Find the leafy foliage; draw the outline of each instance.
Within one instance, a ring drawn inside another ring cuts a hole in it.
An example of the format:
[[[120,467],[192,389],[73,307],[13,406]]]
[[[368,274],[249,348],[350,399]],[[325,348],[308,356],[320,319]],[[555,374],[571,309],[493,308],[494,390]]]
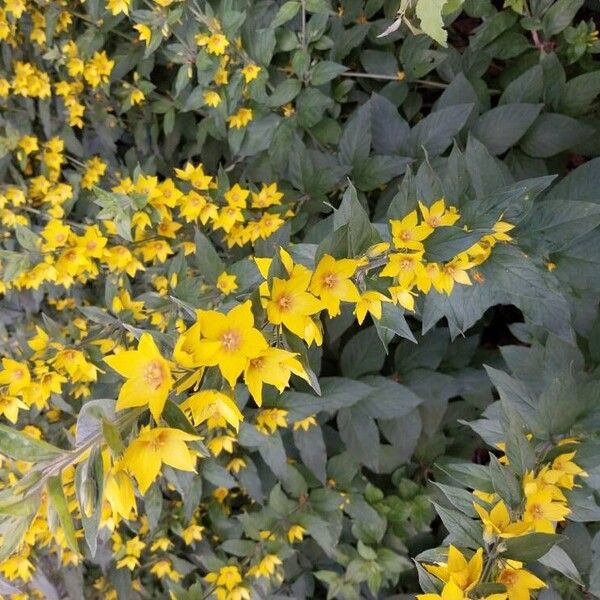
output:
[[[600,597],[598,448],[600,243],[598,12],[581,0],[361,0],[75,1],[6,0],[0,10],[0,173],[0,341],[3,367],[0,371],[0,596],[10,598],[360,598],[483,599]]]

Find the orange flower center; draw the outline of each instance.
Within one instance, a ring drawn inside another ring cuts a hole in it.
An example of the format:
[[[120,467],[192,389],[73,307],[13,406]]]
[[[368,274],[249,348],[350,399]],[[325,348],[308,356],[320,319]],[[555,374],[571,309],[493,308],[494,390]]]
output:
[[[239,333],[233,330],[229,330],[222,334],[220,339],[223,347],[226,351],[235,351],[240,347],[241,343],[241,337]]]
[[[410,230],[403,230],[400,235],[400,239],[404,240],[402,241],[407,241],[411,240],[412,236]]]
[[[291,308],[292,304],[292,298],[287,294],[282,294],[277,301],[277,303],[278,307],[283,311],[289,310]]]
[[[544,513],[543,508],[538,504],[532,504],[530,508],[530,512],[534,518],[542,518]]]
[[[250,365],[249,363],[250,368],[254,370],[261,370],[264,364],[264,360],[262,357],[258,357],[250,360]]]
[[[329,289],[332,289],[336,287],[338,283],[338,278],[337,274],[333,273],[326,273],[323,277],[323,286]]]
[[[518,575],[515,571],[504,570],[500,575],[500,582],[507,586],[509,588],[515,585],[518,581]]]
[[[146,365],[143,378],[148,385],[154,389],[158,389],[162,384],[164,380],[165,376],[162,364],[158,361],[152,361]]]

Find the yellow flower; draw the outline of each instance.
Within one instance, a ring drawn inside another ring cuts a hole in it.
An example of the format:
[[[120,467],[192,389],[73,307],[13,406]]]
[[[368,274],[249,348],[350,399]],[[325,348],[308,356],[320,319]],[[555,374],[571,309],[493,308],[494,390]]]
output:
[[[241,71],[244,77],[246,84],[257,78],[260,72],[261,72],[261,68],[255,64],[251,63],[245,66]]]
[[[519,568],[515,568],[507,566],[500,571],[496,581],[506,586],[508,600],[529,600],[531,597],[530,591],[546,587],[546,584],[537,577],[526,570]]]
[[[0,97],[4,98],[8,97],[9,93],[10,93],[11,85],[9,81],[3,78],[0,78]]]
[[[473,504],[474,508],[478,514],[484,526],[484,537],[488,542],[497,537],[507,538],[521,535],[526,532],[529,528],[527,524],[519,521],[511,523],[509,511],[504,502],[501,499],[488,513],[481,505],[475,502]]]
[[[130,4],[130,0],[107,0],[106,7],[113,15],[117,15],[122,13],[127,15],[129,11]]]
[[[309,290],[323,301],[330,317],[335,317],[341,313],[340,305],[341,301],[356,302],[360,301],[360,294],[351,279],[359,265],[359,260],[349,259],[336,260],[331,256],[326,254],[320,261],[312,277]]]
[[[229,565],[220,568],[217,572],[209,572],[204,578],[208,583],[212,583],[218,586],[224,587],[228,590],[233,590],[238,584],[242,582],[242,577],[238,567],[234,565]]]
[[[431,207],[426,207],[423,203],[419,202],[420,209],[424,222],[432,228],[443,226],[448,226],[452,225],[461,218],[455,207],[449,207],[446,210],[445,200],[442,198],[432,204]]]
[[[150,27],[145,24],[139,23],[132,26],[138,33],[139,40],[145,42],[147,47],[150,43],[152,35],[152,31]]]
[[[262,387],[264,383],[275,386],[281,394],[288,385],[292,373],[308,381],[308,377],[301,363],[297,359],[295,354],[282,349],[269,347],[261,351],[259,355],[250,360],[244,372],[244,381],[258,406],[262,406]]]
[[[253,114],[252,109],[242,107],[235,113],[231,115],[227,118],[227,123],[228,121],[230,127],[236,129],[244,128],[253,118]]]
[[[237,431],[240,423],[243,419],[243,416],[233,399],[218,390],[202,390],[187,398],[181,405],[181,409],[191,416],[192,423],[197,426],[206,421],[213,418],[218,417],[222,418]]]
[[[382,302],[391,302],[390,298],[375,290],[368,290],[362,293],[356,305],[354,313],[356,315],[358,324],[361,326],[368,312],[373,318],[377,320],[381,319],[382,313]]]
[[[123,469],[120,463],[113,467],[107,478],[105,485],[105,496],[111,506],[113,512],[127,520],[131,519],[136,510],[136,503],[133,483],[130,477]]]
[[[288,118],[292,116],[296,113],[296,111],[292,103],[286,103],[282,108],[283,117]]]
[[[268,321],[275,325],[283,325],[298,337],[305,339],[307,329],[312,322],[311,316],[319,312],[324,308],[323,303],[307,291],[312,274],[310,270],[300,265],[295,265],[289,279],[273,278],[271,294],[265,305]]]
[[[216,287],[226,296],[234,292],[239,288],[236,282],[237,276],[233,275],[224,272],[219,275],[216,283]]]
[[[195,39],[199,47],[206,47],[207,53],[219,56],[224,54],[226,49],[229,45],[229,42],[223,34],[219,33],[214,33],[210,35],[198,34]]]
[[[300,525],[297,524],[290,527],[287,532],[287,536],[289,543],[293,543],[296,541],[302,541],[306,533],[306,529]]]
[[[284,409],[276,408],[262,409],[257,415],[256,420],[256,425],[257,429],[266,435],[274,433],[278,427],[285,428],[287,427],[287,422],[286,418],[288,411]]]
[[[524,522],[529,524],[536,532],[551,533],[555,533],[556,523],[565,520],[567,515],[571,512],[564,502],[556,499],[551,485],[542,489],[538,489],[528,494],[526,488],[526,503],[523,518]]]
[[[393,286],[388,289],[388,293],[389,292],[393,303],[399,305],[405,309],[410,311],[414,311],[415,302],[415,298],[416,294],[409,289],[403,286]]]
[[[144,92],[140,89],[136,87],[134,87],[129,95],[129,99],[132,106],[134,106],[143,103],[145,100],[145,96]]]
[[[244,459],[240,457],[232,458],[227,464],[226,467],[229,471],[231,471],[238,474],[240,470],[244,469],[247,465]]]
[[[98,157],[93,157],[85,162],[85,171],[81,180],[81,187],[84,189],[91,189],[100,179],[105,173],[107,169],[107,165],[103,160]]]
[[[576,451],[562,454],[555,458],[549,468],[541,472],[541,477],[545,483],[572,490],[575,486],[574,479],[576,476],[587,477],[588,475],[582,468],[572,461],[576,454]]]
[[[93,87],[97,87],[100,85],[109,81],[109,77],[115,64],[113,60],[109,59],[105,51],[100,52],[96,52],[91,59],[86,64],[83,73],[84,79]]]
[[[198,436],[192,435],[178,429],[159,427],[154,429],[144,428],[136,439],[128,446],[123,455],[122,461],[127,470],[136,478],[141,494],[145,493],[152,483],[159,475],[162,462],[174,468],[186,471],[195,472],[195,458],[184,442],[198,440]]]
[[[163,559],[158,561],[150,568],[150,572],[160,579],[161,578],[167,577],[173,581],[178,582],[182,578],[182,574],[178,573],[173,567],[172,563],[168,560]]]
[[[2,358],[2,363],[3,369],[0,373],[0,385],[8,385],[8,392],[11,396],[16,395],[30,384],[31,378],[27,364],[19,362],[9,358]]]
[[[114,370],[127,379],[120,389],[116,406],[117,410],[133,407],[148,405],[155,420],[159,419],[173,383],[169,363],[162,356],[150,334],[144,333],[140,338],[137,351],[128,350],[108,356],[104,359]]]
[[[49,251],[65,246],[67,244],[71,231],[70,227],[59,220],[53,219],[47,223],[47,224],[41,232],[41,237],[45,240],[42,246],[42,250]]]
[[[381,277],[393,277],[397,278],[398,284],[404,288],[408,288],[418,282],[422,282],[427,276],[424,264],[422,260],[422,253],[393,253],[388,256],[388,261],[380,273]]]
[[[34,152],[39,150],[38,141],[35,136],[22,136],[18,141],[18,145],[24,152],[26,156]]]
[[[207,443],[207,447],[214,456],[218,456],[224,451],[230,454],[235,450],[233,446],[236,441],[236,438],[230,435],[222,435],[216,437],[212,439]]]
[[[248,575],[256,578],[265,577],[270,577],[275,571],[276,567],[282,564],[281,558],[274,554],[266,554],[259,563],[251,567],[248,571]]]
[[[275,205],[281,205],[281,200],[283,197],[283,193],[278,191],[276,182],[269,185],[263,184],[262,188],[258,193],[252,192],[252,208],[266,208]]]
[[[221,103],[222,99],[219,93],[215,91],[211,90],[207,90],[203,92],[203,97],[204,101],[208,106],[213,107],[217,107]]]
[[[432,227],[427,224],[418,224],[418,217],[417,212],[415,209],[401,220],[391,220],[390,223],[393,242],[396,248],[423,251],[423,240],[427,238],[433,231]]]
[[[241,209],[246,207],[247,203],[246,201],[249,195],[250,195],[250,191],[241,187],[237,182],[231,189],[224,193],[224,197],[230,207]]]
[[[205,528],[204,527],[194,523],[193,523],[181,531],[181,536],[184,541],[186,545],[191,545],[194,541],[198,541],[202,540],[203,535],[202,534]]]
[[[426,594],[419,594],[416,596],[417,600],[467,600],[467,597],[462,589],[452,581],[449,581],[444,587],[441,594],[428,593]]]
[[[312,415],[300,420],[293,423],[293,430],[296,431],[301,430],[306,431],[317,424],[315,416]]]
[[[479,548],[468,561],[456,547],[450,545],[448,551],[448,562],[435,565],[424,565],[426,570],[445,583],[452,582],[457,585],[460,590],[467,592],[474,588],[479,582],[483,568],[483,549]]]
[[[5,0],[4,7],[7,13],[11,13],[16,19],[20,19],[23,14],[27,8],[26,0]]]
[[[465,285],[471,285],[471,282],[466,271],[474,266],[474,264],[466,261],[464,257],[458,257],[441,266],[432,279],[432,283],[434,287],[438,292],[451,295],[455,282]]]
[[[14,424],[15,424],[18,418],[19,409],[29,410],[29,407],[24,402],[15,396],[0,394],[0,415],[5,416],[7,420]]]
[[[203,166],[201,163],[195,167],[190,163],[188,162],[183,169],[175,168],[175,173],[180,180],[185,181],[189,181],[192,186],[196,189],[202,191],[208,190],[212,182],[212,177],[204,173]]]
[[[260,355],[261,351],[268,347],[266,340],[260,331],[254,328],[254,318],[251,307],[251,300],[237,306],[226,314],[215,311],[198,311],[198,317],[203,338],[197,341],[196,353],[199,366],[218,366],[224,378],[233,387],[237,379],[247,366],[249,360]]]
[[[130,555],[126,555],[116,563],[117,570],[118,569],[125,567],[132,571],[140,565],[138,558]]]

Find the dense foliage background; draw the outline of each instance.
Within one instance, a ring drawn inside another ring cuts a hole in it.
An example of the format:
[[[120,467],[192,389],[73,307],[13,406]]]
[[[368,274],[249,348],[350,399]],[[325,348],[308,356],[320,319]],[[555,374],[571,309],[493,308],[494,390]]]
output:
[[[597,440],[600,411],[600,156],[598,2],[578,0],[263,0],[107,0],[4,0],[0,13],[1,266],[0,477],[0,594],[7,598],[224,598],[413,598],[513,600],[600,597],[600,451]]]

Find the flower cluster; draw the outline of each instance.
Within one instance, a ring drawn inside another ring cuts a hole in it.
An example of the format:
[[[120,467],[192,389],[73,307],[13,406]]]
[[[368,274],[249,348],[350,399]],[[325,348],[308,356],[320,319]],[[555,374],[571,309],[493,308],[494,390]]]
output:
[[[5,264],[2,289],[37,289],[46,284],[70,289],[75,282],[82,284],[92,281],[105,271],[133,276],[148,265],[162,263],[180,249],[187,255],[194,251],[192,228],[201,226],[221,237],[228,247],[241,246],[267,238],[281,227],[294,213],[290,206],[282,204],[283,195],[275,183],[262,185],[260,189],[244,188],[237,183],[229,188],[226,178],[218,180],[205,173],[201,164],[194,166],[190,163],[175,172],[177,179],[164,179],[140,174],[134,178],[121,178],[112,188],[112,194],[104,194],[96,201],[105,209],[98,215],[105,218],[98,224],[73,222],[65,217],[65,208],[74,201],[74,186],[69,181],[73,172],[63,166],[72,159],[65,153],[64,142],[56,137],[42,143],[37,137],[28,135],[14,138],[14,151],[28,186],[5,185],[0,195],[0,217],[4,226],[17,232],[17,238],[26,252],[5,252],[10,266]],[[79,178],[82,190],[92,190],[107,173],[107,164],[98,157],[93,157],[80,167]],[[30,230],[32,215],[48,215],[48,221],[35,232]],[[185,227],[190,233],[182,236]]]
[[[452,544],[447,548],[447,562],[423,565],[426,571],[434,575],[443,587],[440,593],[427,593],[416,596],[421,600],[465,600],[471,598],[481,584],[499,584],[501,590],[485,596],[486,600],[529,600],[533,591],[546,587],[546,583],[526,569],[523,562],[502,555],[508,550],[505,541],[534,533],[554,534],[571,512],[564,491],[577,487],[576,477],[587,477],[587,473],[575,463],[577,439],[564,437],[553,450],[551,458],[543,463],[534,471],[527,471],[522,478],[522,500],[517,506],[510,506],[495,492],[487,492],[475,489],[473,506],[481,527],[485,548],[479,548],[468,558]],[[507,456],[502,456],[499,463],[508,464]],[[504,444],[499,444],[500,448],[504,449]]]

